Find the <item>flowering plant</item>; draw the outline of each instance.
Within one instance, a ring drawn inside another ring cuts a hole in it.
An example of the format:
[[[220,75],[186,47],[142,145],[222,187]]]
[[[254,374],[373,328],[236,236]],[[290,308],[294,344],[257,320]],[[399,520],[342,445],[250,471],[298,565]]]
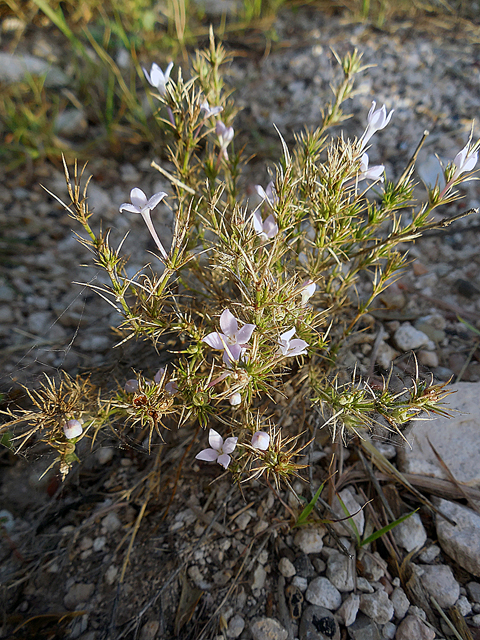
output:
[[[158,163],[151,164],[168,180],[165,189],[148,198],[140,187],[135,187],[119,212],[141,214],[160,254],[151,266],[151,273],[128,274],[126,258],[110,245],[109,232],[95,231],[76,167],[73,181],[65,166],[71,205],[66,207],[88,235],[80,240],[93,252],[96,264],[105,270],[109,284],[96,289],[123,315],[122,340],[148,339],[163,358],[151,371],[138,371],[143,363],[132,361],[135,377],[129,372],[113,391],[109,385],[95,387],[85,378],[48,382],[35,398],[33,410],[10,412],[11,425],[24,424],[21,447],[35,433],[55,449],[64,475],[76,460],[76,441],[113,425],[118,432],[148,432],[148,448],[174,432],[172,427],[209,427],[209,447],[195,454],[196,465],[215,461],[239,479],[263,477],[287,483],[305,466],[295,461],[305,445],[299,434],[286,433],[279,425],[295,402],[285,405],[287,387],[305,407],[309,429],[320,414],[335,438],[338,432],[345,439],[361,436],[376,424],[400,433],[402,425],[420,412],[438,412],[442,389],[417,379],[401,394],[391,391],[388,381],[370,385],[365,367],[348,375],[341,355],[344,345],[369,326],[364,316],[405,263],[405,255],[395,248],[418,237],[422,230],[451,223],[429,220],[431,211],[457,197],[453,189],[475,169],[479,145],[468,143],[445,170],[445,188],[431,188],[428,202],[418,207],[413,200],[412,161],[397,182],[386,176],[383,164],[370,166],[366,148],[375,133],[388,125],[394,112],[372,103],[365,130],[357,139],[329,138],[328,129],[343,122],[342,103],[352,95],[354,77],[362,70],[361,57],[355,51],[340,61],[343,75],[337,87],[334,102],[326,107],[316,130],[306,130],[287,143],[279,131],[282,155],[270,172],[272,178],[265,189],[259,185],[246,185],[239,179],[246,159],[234,148],[236,108],[224,85],[222,70],[229,56],[212,38],[208,49],[197,54],[188,81],[170,79],[171,63],[163,73],[156,63],[144,76],[157,90],[160,107],[157,115],[170,139],[163,160],[171,163],[168,171]],[[172,243],[159,239],[150,214],[167,196],[175,216]],[[376,196],[368,182],[363,192],[357,188],[361,179],[375,183]],[[407,206],[414,214],[403,219],[400,212]],[[257,207],[249,195],[255,192],[262,200]]]

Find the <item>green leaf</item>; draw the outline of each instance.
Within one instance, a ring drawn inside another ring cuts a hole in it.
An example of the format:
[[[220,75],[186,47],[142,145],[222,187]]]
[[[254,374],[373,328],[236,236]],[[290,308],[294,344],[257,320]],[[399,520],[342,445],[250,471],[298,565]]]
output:
[[[320,496],[323,489],[325,483],[322,483],[315,494],[312,499],[304,508],[298,517],[296,522],[294,526],[295,527],[303,526],[306,522]]]

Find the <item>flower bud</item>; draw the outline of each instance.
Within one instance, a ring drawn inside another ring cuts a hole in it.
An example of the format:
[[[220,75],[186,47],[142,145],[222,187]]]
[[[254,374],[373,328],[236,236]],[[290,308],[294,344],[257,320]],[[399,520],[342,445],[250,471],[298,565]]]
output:
[[[126,381],[124,389],[125,388],[125,393],[134,393],[138,391],[139,385],[139,383],[137,379],[131,379]]]
[[[270,437],[268,433],[262,431],[258,431],[253,435],[252,439],[251,444],[254,448],[265,451],[269,448]]]
[[[83,421],[75,420],[77,419],[73,419],[68,421],[64,424],[63,430],[65,435],[68,440],[79,437],[83,431],[82,425]]]
[[[236,392],[229,397],[229,401],[232,406],[237,406],[241,404],[242,400],[241,394],[238,392]]]

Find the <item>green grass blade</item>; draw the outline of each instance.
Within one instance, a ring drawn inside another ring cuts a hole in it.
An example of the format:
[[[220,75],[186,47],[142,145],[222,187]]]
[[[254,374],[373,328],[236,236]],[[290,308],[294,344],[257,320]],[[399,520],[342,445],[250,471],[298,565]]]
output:
[[[324,483],[322,483],[315,494],[311,500],[304,508],[298,517],[296,522],[294,526],[295,527],[303,526],[306,522],[309,516],[315,507],[315,505],[319,498],[324,487]]]
[[[374,541],[401,523],[409,518],[419,510],[417,509],[405,515],[390,523],[384,527],[376,531],[362,541],[360,542],[359,546],[363,546],[368,544]]]
[[[352,516],[349,512],[346,506],[338,494],[337,493],[337,498],[342,508],[342,509],[347,517],[347,521],[351,524],[353,531],[357,541],[357,545],[361,547],[361,537],[355,522],[354,521]]]

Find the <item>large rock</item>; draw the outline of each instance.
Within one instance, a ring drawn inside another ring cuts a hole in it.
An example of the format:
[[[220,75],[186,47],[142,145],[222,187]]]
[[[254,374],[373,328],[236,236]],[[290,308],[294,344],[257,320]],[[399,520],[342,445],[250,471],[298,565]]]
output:
[[[461,505],[439,498],[436,503],[440,510],[456,522],[455,527],[438,515],[436,519],[436,531],[439,543],[445,553],[457,561],[459,565],[474,575],[480,577],[480,516],[472,510]]]
[[[480,383],[458,383],[448,388],[456,393],[447,397],[445,409],[452,414],[451,418],[436,416],[431,420],[414,420],[405,432],[406,439],[411,443],[411,447],[405,446],[399,452],[398,458],[400,467],[403,472],[430,476],[447,479],[447,475],[439,463],[428,441],[430,441],[456,479],[472,486],[480,486],[480,465],[471,462],[480,460],[480,420],[478,409],[480,390]]]
[[[21,81],[25,77],[31,75],[42,76],[46,75],[45,82],[45,86],[50,88],[67,86],[70,81],[67,75],[57,67],[53,66],[45,60],[28,54],[19,55],[0,52],[0,81],[9,84]]]
[[[440,606],[444,608],[452,607],[456,602],[460,595],[460,585],[455,579],[451,568],[447,565],[424,565],[419,567],[423,572],[420,576],[421,582],[428,593],[435,598]]]

